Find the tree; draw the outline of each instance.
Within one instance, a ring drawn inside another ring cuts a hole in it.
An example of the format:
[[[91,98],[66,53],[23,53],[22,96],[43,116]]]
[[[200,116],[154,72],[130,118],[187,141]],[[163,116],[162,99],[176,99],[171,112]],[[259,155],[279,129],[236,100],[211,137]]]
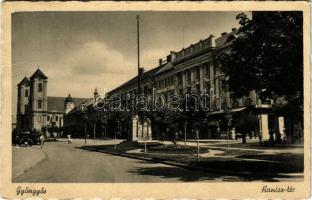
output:
[[[269,11],[265,12],[253,12],[251,20],[243,12],[236,17],[238,19],[241,26],[238,31],[237,37],[232,43],[228,52],[217,55],[217,60],[221,65],[221,70],[228,76],[227,80],[228,88],[235,97],[241,97],[248,94],[249,91],[256,90],[262,100],[268,99],[275,99],[278,97],[283,97],[287,103],[283,107],[291,117],[295,117],[297,121],[301,121],[303,112],[303,17],[303,13],[299,11]]]

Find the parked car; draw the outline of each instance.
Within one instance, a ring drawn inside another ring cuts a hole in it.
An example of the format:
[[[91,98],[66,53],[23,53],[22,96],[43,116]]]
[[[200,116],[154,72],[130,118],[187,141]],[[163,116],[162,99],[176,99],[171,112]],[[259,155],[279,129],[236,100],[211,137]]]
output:
[[[14,142],[14,145],[25,146],[30,146],[38,144],[40,144],[40,134],[34,134],[29,131],[24,131],[20,133],[21,134],[16,135]]]

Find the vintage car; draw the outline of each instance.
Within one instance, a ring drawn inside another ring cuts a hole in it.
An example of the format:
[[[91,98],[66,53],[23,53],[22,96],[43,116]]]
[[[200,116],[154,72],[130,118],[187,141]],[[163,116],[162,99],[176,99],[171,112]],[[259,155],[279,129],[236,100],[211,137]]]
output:
[[[14,145],[25,146],[31,146],[33,145],[40,144],[40,134],[34,134],[29,131],[24,131],[19,134],[16,135],[14,141],[13,140]]]

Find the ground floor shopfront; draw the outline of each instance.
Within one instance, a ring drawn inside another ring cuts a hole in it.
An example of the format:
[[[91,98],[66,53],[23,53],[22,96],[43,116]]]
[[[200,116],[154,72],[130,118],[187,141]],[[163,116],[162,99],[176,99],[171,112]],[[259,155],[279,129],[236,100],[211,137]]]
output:
[[[191,139],[236,139],[249,137],[250,138],[257,138],[261,141],[264,142],[293,143],[294,140],[292,135],[287,133],[287,125],[284,116],[273,113],[271,109],[260,108],[236,108],[226,111],[220,111],[212,112],[208,115],[207,120],[196,127],[191,123],[183,120],[170,124],[166,124],[151,120],[145,121],[143,125],[138,119],[137,117],[132,118],[129,136],[129,140],[168,140]],[[293,135],[298,135],[298,139],[303,137],[297,133]],[[301,143],[302,139],[295,141]]]
[[[107,137],[112,138],[121,138],[133,141],[154,140],[172,140],[197,139],[226,139],[253,138],[257,138],[261,141],[267,141],[285,143],[303,143],[303,137],[302,131],[286,131],[289,129],[289,123],[285,117],[272,112],[272,109],[262,108],[250,108],[245,107],[241,108],[234,108],[227,111],[217,111],[208,113],[206,119],[195,126],[194,122],[182,119],[172,122],[160,118],[158,119],[146,117],[142,122],[137,115],[126,113],[112,114],[108,114],[104,121],[99,119],[93,123],[86,121],[82,121],[78,124],[76,124],[69,129],[64,130],[65,134],[70,134],[74,137],[86,138],[103,138]],[[290,130],[296,130],[294,127]]]

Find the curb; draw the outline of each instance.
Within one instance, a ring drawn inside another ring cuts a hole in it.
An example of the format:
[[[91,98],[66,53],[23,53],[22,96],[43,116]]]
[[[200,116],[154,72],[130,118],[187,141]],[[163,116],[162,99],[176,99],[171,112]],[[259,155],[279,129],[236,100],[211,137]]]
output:
[[[253,177],[258,176],[262,177],[263,176],[270,176],[273,174],[264,173],[252,174],[254,173],[248,172],[236,172],[224,170],[220,170],[213,168],[206,168],[195,166],[193,166],[186,164],[170,161],[168,161],[156,158],[149,158],[131,155],[123,153],[116,153],[108,151],[102,150],[98,150],[90,148],[84,147],[75,147],[84,150],[92,151],[109,154],[111,155],[124,157],[134,159],[146,161],[156,163],[160,163],[169,165],[186,169],[197,170],[210,173],[214,173],[230,175],[243,176],[251,176]],[[283,176],[291,178],[293,176],[291,175],[283,175]]]

